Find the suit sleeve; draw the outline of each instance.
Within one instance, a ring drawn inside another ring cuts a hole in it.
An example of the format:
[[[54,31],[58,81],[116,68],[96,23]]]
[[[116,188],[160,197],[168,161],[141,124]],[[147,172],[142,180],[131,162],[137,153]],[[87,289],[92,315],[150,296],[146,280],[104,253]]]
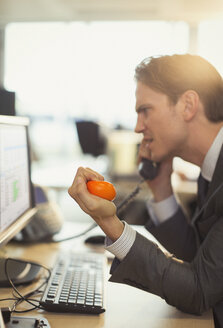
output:
[[[165,221],[157,226],[154,225],[150,219],[145,227],[169,252],[174,254],[176,257],[188,262],[192,261],[196,253],[198,246],[198,241],[195,229],[189,222],[181,208],[179,207],[178,211],[169,219]]]
[[[157,245],[137,233],[136,239],[132,247],[126,257],[120,262],[115,258],[111,268],[111,276],[110,281],[127,284],[141,289],[160,296],[169,304],[185,312],[195,314],[200,314],[212,307],[219,301],[223,299],[223,226],[223,218],[220,218],[214,225],[201,246],[192,262],[183,261],[170,254],[163,253]]]

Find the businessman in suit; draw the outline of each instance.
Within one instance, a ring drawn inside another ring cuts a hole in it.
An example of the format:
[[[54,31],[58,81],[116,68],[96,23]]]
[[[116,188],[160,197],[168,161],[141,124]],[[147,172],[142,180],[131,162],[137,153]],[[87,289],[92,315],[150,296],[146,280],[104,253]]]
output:
[[[92,217],[106,234],[106,248],[115,255],[111,270],[111,276],[110,281],[127,284],[158,295],[168,303],[187,313],[200,314],[212,307],[216,328],[223,327],[223,146],[223,79],[213,66],[201,57],[188,54],[148,58],[138,65],[135,72],[136,86],[136,106],[137,120],[135,131],[144,135],[139,152],[139,159],[144,157],[160,163],[158,175],[151,181],[146,181],[153,195],[153,199],[148,202],[149,219],[146,227],[169,252],[163,253],[158,246],[135,231],[126,223],[118,219],[114,203],[92,195],[87,191],[86,184],[87,180],[103,180],[102,176],[89,168],[79,168],[77,172],[72,185],[69,189],[69,193],[86,213]],[[198,203],[196,212],[192,218],[187,218],[177,201],[174,195],[171,183],[172,165],[172,159],[176,156],[201,167],[198,190]]]

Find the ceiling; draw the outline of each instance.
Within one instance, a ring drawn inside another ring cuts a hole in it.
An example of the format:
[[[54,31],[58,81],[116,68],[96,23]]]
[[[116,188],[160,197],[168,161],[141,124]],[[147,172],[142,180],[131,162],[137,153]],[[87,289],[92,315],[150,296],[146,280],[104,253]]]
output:
[[[184,20],[190,22],[197,22],[204,19],[223,18],[223,0],[0,0],[0,24],[3,25],[12,22],[35,21],[64,21],[83,20],[87,21],[96,20]]]

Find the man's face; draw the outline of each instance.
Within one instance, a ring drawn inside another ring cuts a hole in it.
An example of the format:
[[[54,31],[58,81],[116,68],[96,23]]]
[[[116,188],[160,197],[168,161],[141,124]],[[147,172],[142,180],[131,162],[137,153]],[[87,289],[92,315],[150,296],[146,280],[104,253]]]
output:
[[[181,115],[182,109],[182,104],[179,100],[176,105],[171,104],[168,98],[165,94],[155,91],[146,85],[138,81],[136,91],[136,111],[138,116],[136,125],[135,132],[143,134],[143,143],[146,154],[154,161],[159,162],[171,156],[180,156],[186,137],[186,130],[185,123]]]

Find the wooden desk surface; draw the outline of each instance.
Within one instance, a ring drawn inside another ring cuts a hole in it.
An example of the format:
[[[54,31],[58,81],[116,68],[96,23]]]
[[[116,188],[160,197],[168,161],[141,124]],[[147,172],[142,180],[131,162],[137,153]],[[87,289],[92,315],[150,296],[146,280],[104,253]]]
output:
[[[201,316],[196,316],[185,314],[169,305],[159,297],[129,286],[108,282],[106,282],[105,304],[106,312],[99,315],[88,315],[51,313],[38,310],[26,313],[20,315],[29,316],[44,316],[49,322],[52,328],[71,328],[75,327],[88,328],[137,328],[135,327],[144,328],[200,328],[214,328],[214,325],[211,311]],[[83,250],[83,244],[76,240],[71,242],[66,242],[62,244],[40,244],[24,247],[11,244],[8,248],[9,255],[12,256],[39,262],[50,267],[54,261],[58,250],[63,249],[68,249],[73,248]],[[10,295],[11,289],[0,289],[1,298]],[[24,293],[30,290],[30,286],[20,289]],[[1,306],[7,306],[7,303],[1,302]],[[24,305],[27,309],[29,305]]]

